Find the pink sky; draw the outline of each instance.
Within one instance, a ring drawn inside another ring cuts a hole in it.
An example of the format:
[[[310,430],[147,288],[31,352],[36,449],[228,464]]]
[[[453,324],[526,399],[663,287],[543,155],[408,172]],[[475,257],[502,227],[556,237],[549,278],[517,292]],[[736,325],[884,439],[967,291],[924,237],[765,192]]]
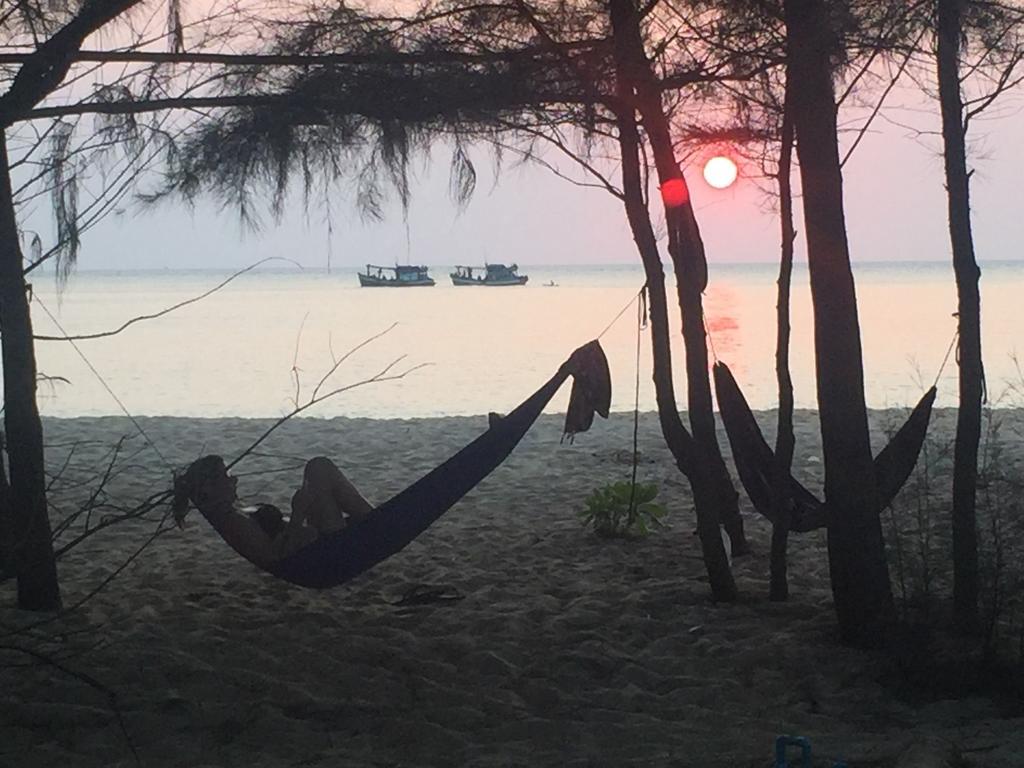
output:
[[[333,234],[329,234],[322,206],[315,201],[307,217],[298,198],[279,227],[269,221],[262,232],[243,234],[234,211],[222,211],[214,201],[201,201],[194,213],[167,203],[152,211],[113,216],[86,235],[80,269],[240,267],[267,256],[285,255],[309,267],[326,267],[329,242],[334,266],[405,262],[445,265],[488,261],[527,264],[636,263],[637,257],[620,202],[602,191],[577,187],[536,166],[507,166],[495,185],[486,150],[476,153],[480,175],[476,194],[461,214],[447,198],[447,166],[444,152],[438,151],[430,168],[420,163],[407,228],[396,205],[380,223],[362,221],[344,192],[333,199]],[[865,261],[946,261],[949,250],[939,137],[908,138],[906,130],[879,120],[844,169],[846,209],[853,258]],[[972,197],[976,243],[980,260],[1024,260],[1024,217],[1021,206],[1024,157],[1019,145],[1024,134],[1024,95],[1004,100],[1000,118],[975,123],[972,130]],[[778,222],[771,203],[748,178],[725,190],[714,190],[703,181],[698,166],[686,169],[711,262],[775,261],[778,250]],[[894,115],[902,122],[912,119],[921,130],[938,130],[936,113],[918,110]]]

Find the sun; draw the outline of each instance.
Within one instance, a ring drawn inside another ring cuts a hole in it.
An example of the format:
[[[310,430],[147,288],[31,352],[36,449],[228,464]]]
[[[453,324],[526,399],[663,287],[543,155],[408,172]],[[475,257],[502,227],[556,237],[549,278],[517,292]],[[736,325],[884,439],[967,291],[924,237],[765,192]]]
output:
[[[737,166],[730,158],[719,155],[710,158],[703,167],[703,177],[709,185],[717,189],[724,189],[730,186],[735,182],[738,172]]]

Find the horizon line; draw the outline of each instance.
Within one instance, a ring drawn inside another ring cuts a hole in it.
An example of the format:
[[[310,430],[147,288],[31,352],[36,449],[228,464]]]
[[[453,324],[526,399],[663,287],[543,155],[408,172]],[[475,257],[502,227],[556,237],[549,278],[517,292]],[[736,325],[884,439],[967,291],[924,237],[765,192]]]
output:
[[[219,273],[236,271],[247,268],[243,265],[233,265],[181,267],[174,266],[90,267],[77,266],[74,273],[149,272],[157,273],[174,272],[200,272]],[[579,263],[514,262],[520,267],[574,269],[617,268],[642,268],[640,261],[630,262]],[[283,273],[344,271],[364,269],[366,264],[346,264],[342,265],[280,266],[270,266],[254,271]],[[858,266],[898,266],[923,265],[952,267],[952,261],[935,259],[863,260],[854,259],[850,262],[854,268]],[[779,263],[775,260],[755,261],[750,259],[729,261],[708,261],[709,270],[718,266],[727,267],[775,267]],[[986,259],[978,262],[981,267],[1017,264],[1024,264],[1024,259],[1020,258],[1004,259]],[[416,265],[430,268],[453,267],[454,263],[421,263]],[[52,274],[53,270],[41,266],[36,274]],[[807,266],[807,259],[796,259],[793,266]],[[671,262],[663,262],[664,266],[672,268]]]

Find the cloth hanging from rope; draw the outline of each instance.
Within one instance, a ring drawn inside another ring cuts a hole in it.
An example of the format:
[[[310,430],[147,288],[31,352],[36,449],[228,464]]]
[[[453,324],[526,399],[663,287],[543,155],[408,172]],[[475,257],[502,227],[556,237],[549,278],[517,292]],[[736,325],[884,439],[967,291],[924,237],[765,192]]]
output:
[[[321,536],[309,545],[282,560],[267,565],[255,564],[278,578],[300,586],[321,589],[341,585],[404,548],[503,462],[537,419],[546,405],[569,376],[574,378],[573,397],[577,404],[569,408],[576,416],[567,420],[565,428],[568,435],[587,430],[592,423],[594,411],[607,418],[610,406],[611,386],[607,360],[599,342],[592,341],[576,350],[553,377],[524,402],[505,416],[492,416],[487,431],[442,464],[413,484],[373,510],[362,520],[338,532]]]
[[[607,360],[598,342],[594,341],[578,350],[575,354],[573,381],[563,432],[571,444],[575,433],[587,431],[592,425],[595,413],[607,418],[610,410],[611,396],[611,386],[610,373]]]
[[[720,412],[740,479],[755,509],[774,523],[778,522],[774,502],[773,477],[776,470],[774,453],[765,439],[749,406],[729,368],[724,363],[716,362],[713,369],[715,388]],[[874,460],[877,488],[881,510],[889,506],[912,472],[923,445],[937,392],[933,385],[922,397],[905,422]],[[787,472],[786,497],[783,501],[789,513],[789,529],[796,532],[806,532],[827,525],[827,506]]]

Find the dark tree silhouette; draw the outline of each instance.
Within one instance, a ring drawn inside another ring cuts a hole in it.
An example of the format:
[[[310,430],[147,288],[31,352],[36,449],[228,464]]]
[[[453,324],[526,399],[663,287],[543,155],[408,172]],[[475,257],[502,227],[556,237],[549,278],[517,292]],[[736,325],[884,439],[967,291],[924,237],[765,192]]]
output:
[[[954,455],[952,526],[953,537],[954,615],[960,630],[977,629],[980,586],[976,513],[979,447],[982,429],[982,406],[986,395],[981,340],[981,318],[980,269],[976,258],[970,212],[970,173],[968,169],[966,139],[969,121],[993,103],[998,96],[1024,79],[1014,75],[1024,62],[1024,8],[996,3],[982,3],[969,0],[935,0],[935,60],[942,125],[943,151],[949,230],[958,300],[957,310],[959,394]],[[971,73],[988,75],[988,90],[966,104],[963,89],[963,80]],[[961,68],[964,52],[971,47],[979,48],[978,64]]]
[[[779,398],[775,447],[775,471],[773,481],[773,505],[776,513],[773,519],[770,558],[770,579],[769,596],[772,601],[788,600],[787,547],[790,522],[789,517],[788,478],[792,470],[795,441],[793,421],[794,393],[790,371],[789,354],[791,332],[790,321],[790,302],[794,248],[796,236],[793,212],[793,197],[791,180],[794,133],[789,83],[787,79],[783,102],[778,165],[776,176],[778,186],[781,234],[779,276],[777,282],[777,300],[776,375]]]
[[[31,320],[19,233],[15,216],[6,138],[6,131],[61,84],[85,38],[136,4],[140,0],[86,0],[66,22],[41,42],[21,66],[0,98],[0,318],[4,387],[4,423],[9,466],[11,525],[11,559],[18,581],[18,606],[31,610],[54,610],[61,604],[47,508],[43,458],[43,434],[35,396],[37,376]],[[6,15],[5,21],[14,24],[18,18]],[[40,18],[48,16],[37,8]]]
[[[833,79],[834,35],[825,0],[784,0],[787,37],[787,69],[802,184],[804,216],[813,304],[817,387],[825,467],[825,500],[829,508],[828,539],[830,574],[841,635],[847,641],[868,646],[884,642],[894,609],[879,514],[880,510],[868,430],[857,305],[845,225]]]
[[[693,488],[698,530],[715,598],[726,601],[735,598],[735,588],[719,533],[719,523],[725,523],[735,555],[748,550],[738,509],[738,497],[730,480],[717,440],[708,371],[707,334],[703,319],[702,293],[707,283],[707,266],[703,245],[684,178],[675,153],[662,100],[662,93],[645,51],[640,25],[640,10],[634,0],[611,0],[609,7],[620,95],[630,108],[628,117],[619,121],[620,139],[625,177],[626,156],[636,152],[629,122],[634,119],[632,108],[635,103],[651,146],[662,195],[668,232],[668,251],[674,267],[685,347],[688,390],[688,409],[697,455],[684,467]],[[644,261],[649,283],[663,290],[663,283],[648,256]],[[627,192],[627,200],[639,193],[635,177]],[[663,371],[655,385],[665,387]],[[639,218],[635,214],[630,217],[631,225]],[[679,432],[675,426],[665,436]],[[645,232],[636,242],[648,239]]]
[[[19,607],[31,610],[53,610],[60,607],[60,597],[47,508],[43,456],[43,434],[35,397],[37,375],[26,284],[22,271],[23,261],[15,219],[5,136],[0,133],[0,327],[4,380],[4,426],[7,437],[6,449],[9,460],[10,488],[6,495],[10,514],[10,565],[17,578]]]
[[[969,185],[959,68],[960,43],[963,33],[961,13],[962,0],[937,0],[937,72],[941,113],[950,236],[958,298],[958,322],[959,402],[954,450],[953,519],[954,608],[957,620],[965,628],[973,627],[977,621],[979,578],[975,503],[976,499],[978,455],[981,432],[983,389],[983,370],[981,354],[979,268],[976,260],[970,218]]]

